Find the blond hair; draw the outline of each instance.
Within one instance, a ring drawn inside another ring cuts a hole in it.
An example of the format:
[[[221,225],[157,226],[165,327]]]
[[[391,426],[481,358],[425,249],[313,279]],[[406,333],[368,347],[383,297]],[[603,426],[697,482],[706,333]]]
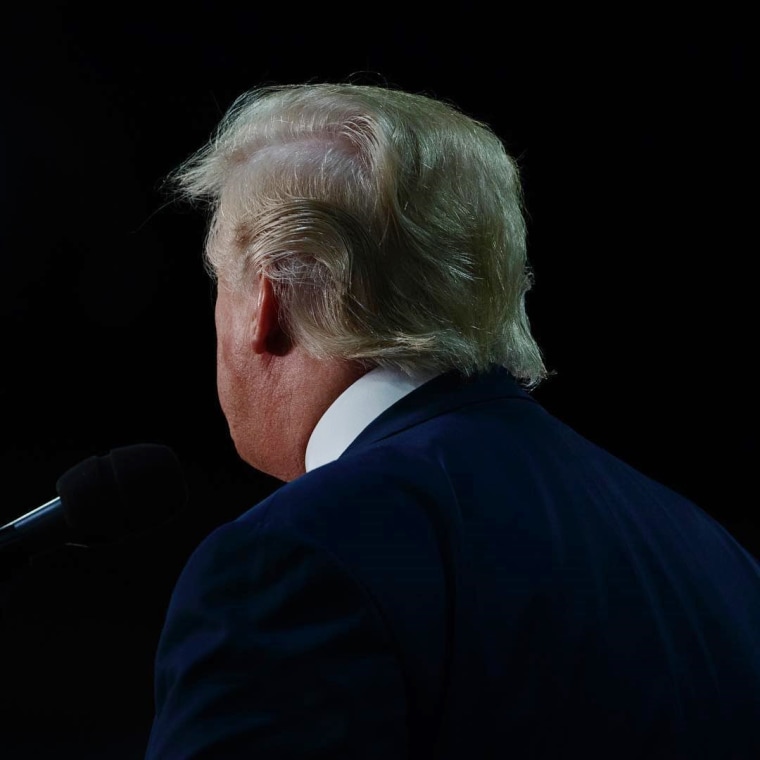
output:
[[[392,366],[404,371],[457,369],[469,376],[494,364],[504,366],[527,387],[534,386],[547,375],[525,311],[525,295],[533,283],[527,260],[521,187],[516,163],[490,128],[438,99],[380,86],[322,83],[258,88],[239,97],[222,120],[211,140],[178,168],[170,178],[187,198],[210,201],[212,214],[205,250],[209,272],[238,288],[253,287],[254,275],[264,274],[276,290],[284,331],[314,357],[355,360],[370,366]]]

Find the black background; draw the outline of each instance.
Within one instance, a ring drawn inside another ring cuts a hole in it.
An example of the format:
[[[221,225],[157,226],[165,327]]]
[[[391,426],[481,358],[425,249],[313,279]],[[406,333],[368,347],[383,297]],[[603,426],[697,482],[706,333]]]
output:
[[[0,757],[140,758],[152,721],[153,657],[172,586],[191,551],[212,528],[242,513],[279,484],[237,461],[216,399],[212,292],[200,259],[206,221],[199,212],[170,203],[160,185],[166,174],[204,142],[236,95],[255,85],[320,80],[388,83],[448,99],[494,128],[521,164],[529,217],[529,250],[537,281],[527,303],[536,335],[556,375],[534,393],[550,411],[633,465],[693,499],[760,557],[754,469],[757,455],[753,378],[755,338],[750,320],[756,244],[750,218],[750,112],[757,84],[750,80],[748,20],[723,16],[665,23],[661,17],[555,15],[529,20],[465,8],[415,19],[393,8],[304,12],[235,11],[204,3],[158,12],[158,6],[37,5],[15,9],[3,28],[4,103],[0,134],[2,402],[2,525],[54,497],[57,477],[84,458],[137,442],[171,445],[184,465],[191,494],[187,510],[171,525],[105,548],[55,550],[3,582]]]

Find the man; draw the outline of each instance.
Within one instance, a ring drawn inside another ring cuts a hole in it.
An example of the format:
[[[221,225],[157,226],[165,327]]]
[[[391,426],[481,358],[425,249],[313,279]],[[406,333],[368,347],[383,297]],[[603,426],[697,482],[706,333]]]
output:
[[[706,512],[586,440],[541,408],[528,392],[547,375],[524,310],[529,283],[518,171],[493,131],[438,100],[380,87],[313,84],[259,89],[238,99],[212,140],[173,177],[188,196],[212,201],[206,261],[217,282],[218,390],[236,449],[247,463],[287,483],[241,517],[214,530],[191,555],[172,596],[156,657],[156,711],[147,760],[218,758],[558,758],[760,758],[760,568],[757,562]]]

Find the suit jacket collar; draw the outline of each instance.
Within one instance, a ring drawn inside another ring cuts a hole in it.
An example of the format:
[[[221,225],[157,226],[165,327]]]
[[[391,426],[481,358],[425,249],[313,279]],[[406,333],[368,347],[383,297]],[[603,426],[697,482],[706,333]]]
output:
[[[494,365],[490,370],[468,377],[456,370],[449,371],[429,381],[402,398],[382,413],[362,431],[346,449],[341,456],[346,456],[362,448],[437,416],[468,405],[498,398],[515,398],[537,403],[518,383],[512,374],[504,367]]]

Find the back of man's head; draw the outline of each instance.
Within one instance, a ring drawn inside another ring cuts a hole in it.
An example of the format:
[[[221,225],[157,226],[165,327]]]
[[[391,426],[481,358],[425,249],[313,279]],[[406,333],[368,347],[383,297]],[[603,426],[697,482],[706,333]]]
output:
[[[468,375],[494,364],[505,366],[526,386],[535,386],[546,374],[539,349],[531,335],[524,302],[532,280],[527,262],[521,190],[517,167],[491,129],[435,98],[383,87],[346,84],[308,84],[260,88],[244,94],[234,103],[210,141],[175,172],[172,179],[189,198],[210,200],[213,213],[205,252],[211,273],[232,288],[249,288],[260,272],[272,282],[280,305],[284,331],[316,358],[340,358],[410,371],[458,369]]]

